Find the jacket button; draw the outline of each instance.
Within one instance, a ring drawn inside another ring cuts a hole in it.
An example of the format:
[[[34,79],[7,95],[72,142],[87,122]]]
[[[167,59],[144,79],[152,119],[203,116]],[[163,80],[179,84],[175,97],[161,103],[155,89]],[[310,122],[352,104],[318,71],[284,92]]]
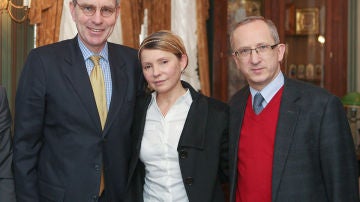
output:
[[[99,172],[101,167],[100,166],[99,164],[95,164],[94,167],[95,171]]]
[[[97,195],[93,195],[92,198],[93,201],[96,202],[98,201],[98,196]]]
[[[179,156],[180,154],[180,158],[183,159],[187,158],[188,154],[185,150],[181,150]]]
[[[190,185],[192,185],[193,182],[193,178],[192,177],[188,177],[184,179],[185,184]]]

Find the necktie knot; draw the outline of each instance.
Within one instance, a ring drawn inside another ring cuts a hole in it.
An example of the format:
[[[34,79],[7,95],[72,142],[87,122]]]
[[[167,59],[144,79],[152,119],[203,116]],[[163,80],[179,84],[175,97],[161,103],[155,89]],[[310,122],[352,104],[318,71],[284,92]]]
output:
[[[264,99],[260,92],[257,92],[254,97],[253,108],[255,113],[258,114],[263,110],[263,106],[262,103],[264,100]]]
[[[101,57],[97,55],[94,55],[90,56],[90,58],[91,62],[92,61],[95,66],[100,66],[100,63],[99,62]]]

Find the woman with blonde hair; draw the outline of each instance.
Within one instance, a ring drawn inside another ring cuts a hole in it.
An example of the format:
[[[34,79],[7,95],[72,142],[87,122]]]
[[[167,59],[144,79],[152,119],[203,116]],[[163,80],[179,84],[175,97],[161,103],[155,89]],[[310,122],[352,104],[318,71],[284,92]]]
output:
[[[181,38],[169,31],[163,30],[154,33],[149,36],[141,43],[138,53],[144,75],[151,92],[143,97],[137,99],[133,129],[134,151],[130,165],[128,197],[129,201],[181,201],[200,202],[225,201],[225,195],[222,189],[222,183],[227,182],[225,171],[228,161],[228,106],[224,103],[205,96],[196,91],[187,83],[181,80],[181,76],[188,63],[187,53]]]

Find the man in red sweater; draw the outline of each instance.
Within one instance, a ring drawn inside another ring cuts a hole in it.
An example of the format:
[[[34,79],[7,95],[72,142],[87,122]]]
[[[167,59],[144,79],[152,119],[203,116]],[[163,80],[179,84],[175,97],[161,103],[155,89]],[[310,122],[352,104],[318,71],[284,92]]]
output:
[[[249,85],[238,91],[230,100],[230,143],[230,180],[230,202],[264,202],[277,201],[281,202],[296,201],[316,202],[339,201],[355,202],[359,201],[357,174],[357,164],[353,141],[345,112],[339,99],[325,90],[316,86],[287,78],[281,71],[280,64],[283,59],[286,47],[280,41],[276,27],[271,21],[259,16],[252,16],[246,18],[237,24],[231,33],[230,40],[233,51],[233,57],[239,70],[247,80]]]

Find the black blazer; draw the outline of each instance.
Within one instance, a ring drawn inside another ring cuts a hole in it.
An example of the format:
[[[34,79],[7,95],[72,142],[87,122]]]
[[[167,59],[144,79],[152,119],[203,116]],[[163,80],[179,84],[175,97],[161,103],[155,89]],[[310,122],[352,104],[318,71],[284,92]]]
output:
[[[224,201],[224,194],[222,190],[221,183],[227,181],[226,173],[228,158],[228,107],[226,104],[204,96],[196,92],[189,84],[182,82],[183,86],[189,89],[193,100],[178,144],[179,162],[184,184],[188,198],[190,202],[206,202],[215,201],[219,202]],[[129,188],[128,201],[131,202],[143,201],[144,169],[144,164],[139,160],[139,156],[147,111],[151,99],[151,95],[147,95],[137,100],[135,117],[133,130],[134,142],[134,152],[131,160],[129,176],[131,177]]]
[[[12,168],[12,158],[13,154],[12,147],[11,124],[12,121],[8,102],[5,88],[0,85],[0,201],[8,202],[12,202],[16,201],[15,198],[15,191],[13,175]]]
[[[16,98],[15,130],[14,143],[14,161],[16,192],[18,201],[96,201],[99,190],[101,168],[103,164],[105,179],[105,195],[107,202],[120,201],[124,194],[127,181],[128,165],[131,154],[131,143],[130,131],[134,108],[136,95],[141,92],[143,78],[136,50],[124,46],[108,43],[109,61],[113,88],[111,102],[104,130],[102,131],[97,109],[88,74],[86,70],[84,59],[79,47],[76,36],[74,39],[64,41],[32,50],[29,55],[20,78]]]
[[[324,202],[328,201],[351,202],[359,201],[357,166],[353,142],[347,118],[340,100],[323,89],[314,86],[309,84],[285,78],[284,90],[282,95],[275,140],[272,179],[272,201],[283,202],[294,201],[305,202]],[[232,97],[230,104],[230,179],[230,201],[234,202],[237,183],[237,160],[239,137],[247,101],[250,92],[248,85]]]

